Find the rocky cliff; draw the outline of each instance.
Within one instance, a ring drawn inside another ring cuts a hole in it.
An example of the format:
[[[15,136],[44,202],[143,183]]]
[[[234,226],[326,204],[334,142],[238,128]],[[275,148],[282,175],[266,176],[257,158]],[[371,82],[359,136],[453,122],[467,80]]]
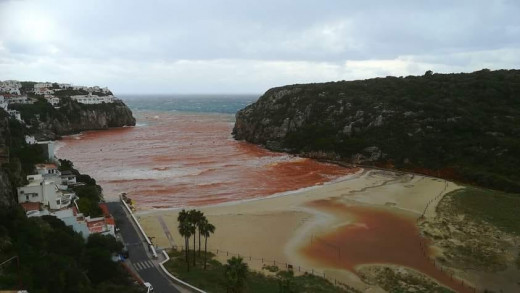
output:
[[[63,98],[58,110],[54,108],[44,100],[40,100],[34,104],[30,105],[17,105],[12,108],[21,111],[22,118],[31,129],[31,133],[39,139],[49,139],[53,140],[65,135],[76,133],[87,130],[95,130],[106,129],[110,127],[135,126],[135,120],[130,109],[121,101],[115,101],[114,103],[89,105],[81,104],[67,98]]]
[[[8,157],[8,147],[10,144],[10,137],[11,137],[9,125],[9,115],[2,109],[0,109],[0,166],[1,164],[0,173],[0,209],[13,206],[15,202],[13,191],[13,185],[11,181],[8,173],[8,169],[6,165],[9,164]]]
[[[495,71],[483,70],[468,74],[434,74],[428,71],[424,76],[390,77],[348,82],[344,81],[316,84],[293,85],[270,89],[253,104],[238,112],[233,132],[234,138],[265,146],[271,150],[291,152],[311,157],[409,170],[478,184],[508,191],[520,191],[520,172],[517,167],[520,163],[520,70],[505,70]]]

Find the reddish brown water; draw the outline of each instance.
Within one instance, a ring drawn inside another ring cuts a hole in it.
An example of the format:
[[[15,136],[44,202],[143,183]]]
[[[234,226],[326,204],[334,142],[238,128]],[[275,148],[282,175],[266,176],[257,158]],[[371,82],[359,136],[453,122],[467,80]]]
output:
[[[153,208],[191,206],[197,206],[267,196],[273,194],[317,185],[350,174],[353,170],[279,153],[274,153],[250,144],[233,140],[230,134],[233,126],[233,116],[222,114],[193,114],[169,112],[140,112],[137,121],[145,126],[113,129],[104,131],[90,131],[77,136],[67,137],[61,142],[57,152],[58,157],[72,160],[79,171],[92,175],[101,185],[108,196],[126,192],[132,198],[136,200],[140,208]]]
[[[353,221],[353,223],[341,226],[330,232],[318,237],[314,236],[312,240],[302,251],[307,257],[327,266],[354,271],[355,266],[363,264],[379,264],[384,263],[401,265],[415,269],[428,275],[445,285],[459,292],[474,292],[469,287],[462,285],[460,280],[452,279],[450,275],[444,272],[428,259],[430,252],[427,247],[426,240],[420,236],[414,219],[393,213],[383,209],[372,208],[360,206],[347,206],[337,202],[324,200],[312,202],[310,206],[319,210],[333,214],[337,217],[346,221]]]
[[[266,196],[276,193],[298,189],[324,183],[357,171],[268,151],[253,145],[233,140],[230,134],[233,126],[233,117],[229,115],[142,112],[137,114],[141,126],[89,132],[65,138],[58,147],[57,157],[72,160],[80,171],[92,175],[101,184],[107,196],[125,192],[136,201],[140,208],[151,208],[197,206]],[[331,201],[318,201],[313,203],[312,207],[349,219],[354,216],[357,224],[340,227],[330,233],[314,239],[313,244],[302,250],[307,256],[328,266],[352,270],[357,264],[389,263],[402,265],[417,269],[460,292],[465,292],[465,288],[440,271],[428,260],[419,244],[421,240],[413,220],[378,209],[355,206],[348,207]]]

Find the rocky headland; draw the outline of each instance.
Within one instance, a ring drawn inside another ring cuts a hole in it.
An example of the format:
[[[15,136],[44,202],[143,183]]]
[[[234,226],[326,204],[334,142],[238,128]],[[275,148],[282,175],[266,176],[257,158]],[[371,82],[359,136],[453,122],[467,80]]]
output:
[[[254,103],[238,112],[233,134],[236,139],[262,145],[271,150],[290,152],[309,157],[411,171],[513,192],[520,192],[520,172],[517,167],[520,163],[520,99],[520,70],[481,71],[465,74],[435,74],[428,72],[423,76],[391,77],[352,81],[291,85],[270,89]]]
[[[136,121],[132,114],[131,110],[121,101],[117,100],[111,103],[93,104],[82,104],[71,99],[63,98],[59,107],[55,108],[44,100],[40,100],[32,104],[25,104],[13,105],[13,109],[18,110],[21,114],[23,120],[29,128],[31,133],[38,139],[42,140],[46,139],[51,140],[58,139],[60,136],[73,134],[89,130],[100,130],[112,127],[134,126]]]
[[[434,74],[429,71],[422,76],[390,77],[365,80],[291,85],[270,89],[255,102],[237,113],[233,138],[264,146],[269,149],[344,164],[393,169],[439,177],[468,185],[460,185],[460,189],[448,193],[442,192],[425,203],[417,222],[421,235],[428,240],[431,260],[439,269],[470,284],[466,289],[511,292],[518,290],[517,278],[520,266],[520,253],[518,249],[520,230],[520,217],[517,211],[520,203],[520,172],[517,167],[520,162],[520,70],[507,70],[491,71],[487,69],[467,74]],[[357,273],[367,284],[376,284],[387,291],[426,292],[446,292],[428,277],[406,267],[384,264],[358,267]],[[372,193],[367,198],[391,197],[393,193]]]

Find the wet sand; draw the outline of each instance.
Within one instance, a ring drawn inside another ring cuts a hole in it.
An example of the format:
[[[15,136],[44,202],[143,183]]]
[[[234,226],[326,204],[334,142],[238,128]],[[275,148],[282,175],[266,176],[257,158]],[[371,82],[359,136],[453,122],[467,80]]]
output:
[[[394,264],[406,266],[428,275],[445,285],[465,293],[451,278],[438,270],[429,261],[418,242],[422,240],[414,223],[427,204],[439,195],[458,188],[455,184],[432,178],[381,171],[361,171],[347,177],[342,181],[270,198],[212,206],[198,207],[218,229],[208,242],[212,250],[228,251],[234,254],[218,254],[219,259],[224,260],[239,253],[254,268],[259,269],[265,263],[273,264],[273,260],[284,266],[286,262],[297,268],[331,276],[362,290],[370,288],[355,275],[356,266],[366,264]],[[141,222],[149,235],[155,237],[158,245],[162,247],[172,246],[158,220],[161,216],[177,244],[183,244],[177,232],[177,210],[164,211],[143,211],[138,213]],[[429,207],[434,210],[435,201]],[[433,216],[432,211],[425,216]]]

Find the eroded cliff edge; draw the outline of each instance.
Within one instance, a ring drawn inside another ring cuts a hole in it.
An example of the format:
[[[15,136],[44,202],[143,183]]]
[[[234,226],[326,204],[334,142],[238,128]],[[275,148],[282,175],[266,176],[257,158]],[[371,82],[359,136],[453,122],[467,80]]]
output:
[[[21,105],[17,105],[12,108],[21,112],[22,118],[29,128],[31,133],[38,139],[48,139],[53,140],[65,135],[77,133],[88,130],[97,130],[106,129],[112,127],[135,126],[136,121],[131,111],[123,102],[118,100],[111,103],[94,104],[90,105],[77,103],[69,98],[63,98],[58,108],[54,108],[44,100],[39,100],[35,104]]]
[[[270,89],[253,104],[237,112],[233,134],[236,139],[262,145],[272,150],[289,152],[310,157],[407,170],[471,183],[512,192],[520,192],[520,172],[517,167],[520,163],[520,70],[481,71],[465,74],[435,74],[428,72],[423,76],[394,77],[378,78],[358,81],[292,85]]]

